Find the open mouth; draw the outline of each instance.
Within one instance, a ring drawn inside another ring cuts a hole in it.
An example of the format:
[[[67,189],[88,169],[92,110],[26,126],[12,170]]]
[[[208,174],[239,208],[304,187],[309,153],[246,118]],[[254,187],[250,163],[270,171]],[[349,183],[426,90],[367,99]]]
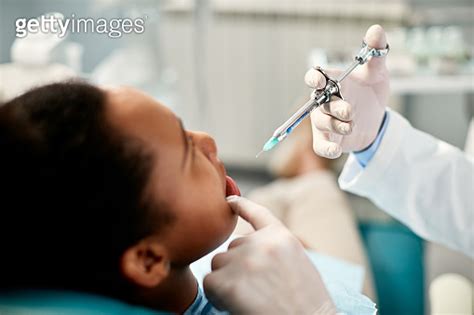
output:
[[[241,193],[239,188],[235,181],[229,176],[226,176],[226,197],[229,196],[234,195],[241,196]]]

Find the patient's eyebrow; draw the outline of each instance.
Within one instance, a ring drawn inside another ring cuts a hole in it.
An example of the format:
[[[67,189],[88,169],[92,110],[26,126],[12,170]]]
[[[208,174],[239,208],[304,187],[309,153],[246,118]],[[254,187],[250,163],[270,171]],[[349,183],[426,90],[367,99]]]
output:
[[[182,120],[178,118],[179,123],[181,131],[184,144],[184,154],[182,162],[182,168],[183,168],[186,162],[188,155],[188,149],[189,147],[187,138],[186,133],[184,129]]]

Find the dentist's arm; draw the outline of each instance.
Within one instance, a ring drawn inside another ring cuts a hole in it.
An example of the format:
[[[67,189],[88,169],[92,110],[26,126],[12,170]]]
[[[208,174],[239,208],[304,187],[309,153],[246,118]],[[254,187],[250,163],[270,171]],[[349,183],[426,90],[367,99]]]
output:
[[[342,152],[352,152],[339,179],[339,183],[342,189],[369,198],[382,209],[407,225],[423,238],[440,243],[474,257],[474,200],[473,196],[474,162],[462,152],[454,147],[414,128],[399,114],[385,109],[389,88],[388,76],[384,58],[373,58],[353,75],[342,82],[342,93],[347,102],[339,100],[334,100],[321,110],[313,112],[312,117],[314,150],[317,154],[332,158],[338,157]],[[386,45],[384,30],[378,26],[373,26],[367,31],[366,40],[371,46],[378,48]],[[306,76],[306,82],[313,87],[320,86],[322,78],[315,71],[309,70]]]
[[[227,310],[234,314],[329,314],[336,314],[336,310],[323,283],[319,274],[305,253],[302,245],[267,209],[241,197],[229,197],[229,203],[233,210],[252,225],[256,231],[249,235],[235,240],[229,245],[229,250],[214,257],[212,263],[212,272],[204,278],[204,289],[209,300],[218,308]]]
[[[340,188],[368,198],[379,207],[408,226],[423,238],[440,243],[474,258],[474,200],[473,196],[474,178],[474,160],[455,147],[450,145],[412,127],[402,116],[395,112],[388,111],[388,121],[386,129],[377,149],[364,168],[359,158],[351,154],[339,179]]]

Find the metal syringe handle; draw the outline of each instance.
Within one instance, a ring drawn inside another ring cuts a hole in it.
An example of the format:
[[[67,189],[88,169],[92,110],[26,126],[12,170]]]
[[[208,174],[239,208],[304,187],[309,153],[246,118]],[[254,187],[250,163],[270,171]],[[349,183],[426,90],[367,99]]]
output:
[[[342,95],[340,93],[340,84],[336,81],[332,79],[319,67],[315,67],[315,70],[320,72],[324,76],[326,80],[326,84],[324,88],[320,89],[315,89],[312,94],[310,100],[301,107],[284,123],[280,127],[276,129],[273,135],[276,138],[280,141],[284,139],[291,133],[293,129],[297,127],[305,117],[315,109],[320,106],[330,101],[332,96],[334,95],[342,99]]]
[[[388,54],[390,48],[388,43],[384,49],[378,49],[370,47],[363,40],[362,46],[358,54],[355,56],[354,61],[338,78],[337,81],[340,82],[346,78],[358,65],[362,65],[368,62],[369,57],[382,57]]]

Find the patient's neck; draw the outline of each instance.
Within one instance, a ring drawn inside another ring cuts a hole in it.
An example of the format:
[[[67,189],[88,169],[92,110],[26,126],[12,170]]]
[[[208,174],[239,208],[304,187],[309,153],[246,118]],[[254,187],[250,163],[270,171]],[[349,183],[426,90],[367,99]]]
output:
[[[189,267],[189,266],[178,268],[172,267],[168,276],[157,288],[149,290],[143,291],[139,294],[137,303],[154,309],[176,313],[183,313],[193,302],[197,294],[198,287],[197,282]]]

